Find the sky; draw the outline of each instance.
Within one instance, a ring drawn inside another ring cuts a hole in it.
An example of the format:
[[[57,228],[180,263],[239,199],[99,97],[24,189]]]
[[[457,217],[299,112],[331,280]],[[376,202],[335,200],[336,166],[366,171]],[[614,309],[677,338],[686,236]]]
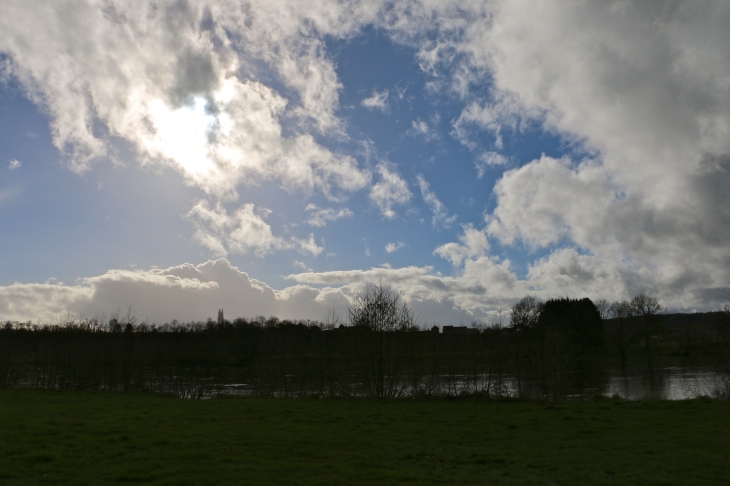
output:
[[[728,1],[434,1],[294,1],[5,0],[0,18],[0,320],[54,322],[69,312],[93,318],[133,306],[139,318],[154,322],[204,320],[223,308],[227,317],[260,315],[294,319],[322,319],[332,309],[346,319],[348,304],[367,282],[383,282],[401,293],[422,326],[487,321],[525,295],[620,300],[642,293],[657,297],[666,311],[715,311],[730,286],[730,10]]]

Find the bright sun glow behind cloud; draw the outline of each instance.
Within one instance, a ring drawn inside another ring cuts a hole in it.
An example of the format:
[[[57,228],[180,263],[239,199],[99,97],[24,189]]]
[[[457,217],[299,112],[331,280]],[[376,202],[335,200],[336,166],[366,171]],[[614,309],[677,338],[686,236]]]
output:
[[[208,138],[216,122],[216,118],[205,111],[207,103],[203,98],[196,97],[191,105],[171,110],[162,100],[156,100],[150,103],[149,110],[156,132],[152,144],[160,155],[170,159],[180,166],[187,175],[195,180],[201,179],[215,170],[215,163],[209,158],[208,145]]]

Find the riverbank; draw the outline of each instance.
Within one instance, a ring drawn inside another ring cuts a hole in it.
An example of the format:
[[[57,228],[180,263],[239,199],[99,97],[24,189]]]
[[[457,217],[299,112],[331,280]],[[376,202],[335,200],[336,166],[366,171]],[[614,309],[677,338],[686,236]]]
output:
[[[727,458],[730,451],[730,402],[701,399],[685,401],[628,401],[608,399],[560,403],[474,400],[432,401],[395,400],[237,399],[186,400],[145,394],[0,390],[0,484],[89,484],[112,483],[176,484],[564,484],[678,484],[726,484],[730,468]]]

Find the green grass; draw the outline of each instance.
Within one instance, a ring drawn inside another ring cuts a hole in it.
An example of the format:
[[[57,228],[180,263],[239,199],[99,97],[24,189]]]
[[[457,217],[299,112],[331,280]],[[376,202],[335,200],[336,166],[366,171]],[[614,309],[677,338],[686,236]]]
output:
[[[561,403],[457,401],[392,401],[288,399],[215,399],[198,401],[139,394],[0,390],[0,484],[72,484],[133,483],[184,485],[211,484],[532,484],[539,485],[582,484],[610,485],[621,484],[652,485],[727,484],[730,471],[730,403],[707,400],[676,402],[632,402],[609,400]]]

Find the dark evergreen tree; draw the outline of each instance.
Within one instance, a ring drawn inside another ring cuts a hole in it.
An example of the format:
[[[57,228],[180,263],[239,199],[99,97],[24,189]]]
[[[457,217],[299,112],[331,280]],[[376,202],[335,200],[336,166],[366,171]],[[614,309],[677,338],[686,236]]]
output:
[[[587,298],[579,299],[570,299],[565,298],[549,300],[545,303],[538,319],[536,326],[561,330],[570,334],[581,347],[589,347],[601,345],[603,341],[603,324],[600,313],[591,300]]]

